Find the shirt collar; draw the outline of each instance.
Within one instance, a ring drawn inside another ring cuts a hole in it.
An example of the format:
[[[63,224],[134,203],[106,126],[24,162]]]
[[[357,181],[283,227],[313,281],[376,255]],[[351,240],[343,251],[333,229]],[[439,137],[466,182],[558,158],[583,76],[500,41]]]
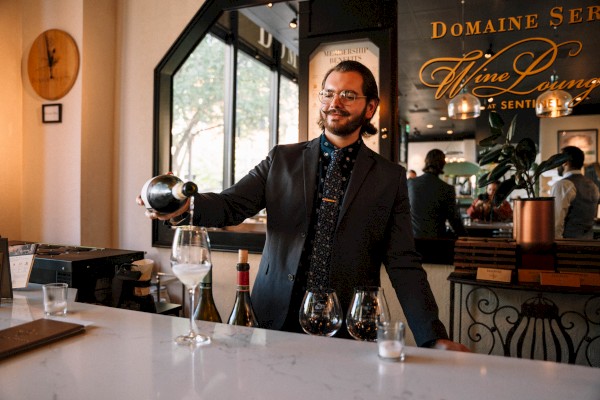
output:
[[[320,139],[320,145],[321,153],[327,156],[329,156],[330,153],[338,148],[331,143],[329,141],[323,132]],[[341,149],[346,156],[349,153],[355,155],[358,151],[363,140],[359,137],[354,143]]]

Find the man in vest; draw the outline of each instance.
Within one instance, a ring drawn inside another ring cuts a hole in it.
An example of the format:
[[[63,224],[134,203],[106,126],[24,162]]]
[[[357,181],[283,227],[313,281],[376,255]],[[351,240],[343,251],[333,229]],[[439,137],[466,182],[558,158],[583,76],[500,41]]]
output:
[[[570,159],[559,168],[559,176],[564,169],[564,178],[553,185],[550,193],[555,199],[555,238],[563,238],[593,239],[592,229],[597,212],[599,197],[599,189],[592,180],[582,175],[581,171],[584,161],[584,152],[576,146],[568,146],[562,149],[562,153],[570,155]]]

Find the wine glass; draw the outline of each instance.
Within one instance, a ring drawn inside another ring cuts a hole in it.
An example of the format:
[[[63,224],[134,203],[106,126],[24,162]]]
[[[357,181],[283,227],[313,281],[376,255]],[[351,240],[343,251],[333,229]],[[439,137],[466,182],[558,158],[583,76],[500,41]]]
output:
[[[207,232],[205,228],[196,226],[181,226],[176,228],[172,246],[171,261],[173,274],[184,284],[189,294],[189,304],[190,332],[186,335],[181,335],[174,339],[176,343],[182,345],[193,345],[206,344],[210,342],[210,337],[203,335],[198,332],[194,317],[194,306],[195,294],[197,287],[211,269],[210,245]]]
[[[342,313],[340,304],[335,290],[331,289],[308,289],[305,294],[299,313],[299,321],[301,326],[305,333],[313,335],[324,336],[333,336],[340,328],[342,324]]]
[[[377,338],[377,326],[378,322],[382,322],[389,321],[390,317],[388,308],[384,293],[383,288],[375,286],[363,286],[354,288],[354,294],[347,314],[346,321],[348,331],[353,338],[357,340],[376,342]]]

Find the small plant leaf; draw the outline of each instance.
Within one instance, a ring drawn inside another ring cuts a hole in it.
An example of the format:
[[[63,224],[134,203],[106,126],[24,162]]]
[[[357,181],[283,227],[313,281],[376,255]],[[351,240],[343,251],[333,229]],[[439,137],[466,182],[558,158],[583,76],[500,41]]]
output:
[[[542,173],[547,171],[558,167],[564,163],[569,160],[569,156],[566,154],[561,153],[551,156],[549,159],[544,161],[539,164],[534,173],[534,179],[537,179]]]
[[[532,139],[528,138],[524,138],[516,146],[514,155],[516,160],[518,160],[521,168],[525,170],[529,170],[535,161],[536,156],[537,152],[535,144]]]
[[[500,163],[489,173],[488,180],[492,182],[497,180],[502,177],[511,169],[511,164],[510,166],[509,160],[502,160],[504,161]]]
[[[502,132],[498,132],[500,133],[495,133],[492,135],[486,138],[482,139],[478,144],[482,147],[491,147],[495,145],[496,145],[496,140],[500,137],[502,136]]]
[[[482,156],[479,162],[479,166],[490,164],[488,163],[496,162],[500,156],[502,152],[502,146],[498,145],[497,147],[491,149]]]
[[[489,184],[490,180],[488,179],[490,174],[489,172],[479,177],[477,182],[477,186],[480,188],[485,187]]]
[[[515,115],[512,120],[508,130],[507,133],[507,141],[510,142],[514,136],[516,132],[516,127],[517,115]]]
[[[497,112],[493,111],[489,113],[489,123],[490,127],[492,130],[497,129],[501,130],[504,126],[504,122],[500,115]]]
[[[493,203],[495,207],[499,207],[502,203],[517,186],[513,176],[510,178],[505,180],[501,182],[493,198]]]

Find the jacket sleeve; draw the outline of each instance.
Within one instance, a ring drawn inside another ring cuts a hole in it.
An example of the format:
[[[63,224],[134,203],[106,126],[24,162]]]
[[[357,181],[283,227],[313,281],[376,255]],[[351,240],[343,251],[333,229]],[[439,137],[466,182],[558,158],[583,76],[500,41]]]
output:
[[[415,250],[410,218],[410,212],[405,173],[400,179],[400,183],[397,188],[397,194],[388,225],[388,237],[387,246],[383,262],[387,271],[410,327],[414,335],[417,345],[423,346],[435,340],[448,338],[446,330],[439,318],[439,310],[427,279],[427,275],[421,264],[419,255]]]
[[[194,196],[194,224],[209,227],[222,227],[240,224],[247,218],[254,216],[266,206],[265,197],[265,187],[274,155],[277,150],[277,146],[271,150],[266,158],[253,168],[250,172],[234,185],[218,194],[214,193],[201,193]]]

